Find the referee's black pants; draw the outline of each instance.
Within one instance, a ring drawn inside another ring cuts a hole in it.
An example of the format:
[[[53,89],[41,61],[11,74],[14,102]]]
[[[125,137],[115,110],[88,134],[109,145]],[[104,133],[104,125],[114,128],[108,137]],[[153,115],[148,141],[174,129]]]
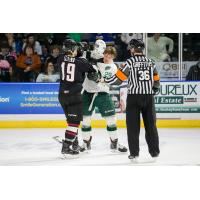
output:
[[[152,95],[144,95],[128,94],[127,98],[126,117],[126,121],[128,138],[128,142],[130,154],[135,156],[139,156],[139,144],[140,122],[140,113],[142,113],[142,115],[144,123],[146,133],[145,134],[146,141],[148,146],[149,152],[152,157],[156,156],[160,153],[159,146],[159,140],[158,133],[156,125],[156,114],[155,109],[154,96]]]

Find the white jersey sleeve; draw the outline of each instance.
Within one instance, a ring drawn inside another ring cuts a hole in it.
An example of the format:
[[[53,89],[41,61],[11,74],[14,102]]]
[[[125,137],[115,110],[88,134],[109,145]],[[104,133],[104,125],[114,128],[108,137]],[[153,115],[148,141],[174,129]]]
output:
[[[86,75],[86,77],[84,81],[83,86],[84,90],[91,93],[100,92],[104,92],[109,93],[110,89],[110,88],[109,84],[104,81],[104,78],[108,77],[112,77],[117,71],[117,67],[114,63],[110,64],[106,64],[98,62],[97,65],[97,67],[101,75],[101,81],[98,83],[97,83],[93,81],[88,79]]]

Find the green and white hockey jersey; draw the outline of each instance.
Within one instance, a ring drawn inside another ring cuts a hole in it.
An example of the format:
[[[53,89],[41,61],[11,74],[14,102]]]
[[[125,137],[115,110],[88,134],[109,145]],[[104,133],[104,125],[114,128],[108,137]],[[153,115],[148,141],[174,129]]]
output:
[[[104,78],[109,78],[113,76],[117,71],[117,67],[114,63],[110,64],[106,64],[101,62],[97,62],[96,67],[97,65],[97,69],[98,69],[101,76],[101,82],[97,83],[93,81],[88,79],[86,75],[86,77],[83,84],[83,89],[88,92],[90,93],[103,92],[109,93],[110,88],[109,84],[104,82]]]

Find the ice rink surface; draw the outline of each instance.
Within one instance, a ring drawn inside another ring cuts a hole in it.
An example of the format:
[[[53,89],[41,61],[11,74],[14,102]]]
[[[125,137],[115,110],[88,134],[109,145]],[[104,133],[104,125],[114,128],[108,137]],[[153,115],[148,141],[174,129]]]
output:
[[[11,166],[55,166],[59,165],[64,166],[125,166],[157,165],[159,166],[174,165],[179,166],[200,165],[200,129],[159,129],[161,155],[154,163],[149,155],[144,136],[144,129],[141,129],[140,142],[140,155],[138,164],[131,163],[128,159],[128,153],[112,153],[109,148],[110,142],[107,133],[105,129],[93,129],[93,133],[92,150],[88,153],[80,153],[79,158],[71,159],[62,159],[61,151],[61,145],[52,139],[53,136],[59,136],[63,137],[65,129],[50,129],[0,129],[0,165],[6,166],[10,165]],[[119,140],[121,144],[127,145],[126,129],[119,129]],[[81,140],[81,135],[79,139]]]

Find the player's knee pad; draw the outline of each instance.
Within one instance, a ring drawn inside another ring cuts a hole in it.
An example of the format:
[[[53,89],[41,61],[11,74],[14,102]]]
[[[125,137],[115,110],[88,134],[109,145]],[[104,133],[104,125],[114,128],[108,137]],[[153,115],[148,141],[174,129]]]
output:
[[[82,131],[91,131],[91,116],[83,116],[82,127]]]
[[[78,135],[78,131],[80,123],[80,121],[70,121],[72,120],[68,121],[68,126],[65,132],[65,138],[68,142],[69,141],[73,142],[77,136]]]
[[[80,125],[80,121],[75,121],[69,120],[67,121],[68,125],[68,128],[66,129],[71,129],[73,131],[74,130],[78,130],[78,129]]]
[[[82,131],[82,139],[88,141],[90,140],[91,135],[91,131]]]
[[[117,132],[116,117],[114,116],[108,116],[110,117],[105,117],[105,119],[107,123],[107,129],[109,136],[112,140],[114,140],[118,138]]]
[[[83,116],[82,126],[81,131],[82,129],[82,134],[83,140],[89,140],[91,135],[91,116]]]
[[[116,122],[116,118],[113,114],[113,116],[105,117],[105,118],[107,125],[107,129],[112,128],[116,130],[117,129]]]

